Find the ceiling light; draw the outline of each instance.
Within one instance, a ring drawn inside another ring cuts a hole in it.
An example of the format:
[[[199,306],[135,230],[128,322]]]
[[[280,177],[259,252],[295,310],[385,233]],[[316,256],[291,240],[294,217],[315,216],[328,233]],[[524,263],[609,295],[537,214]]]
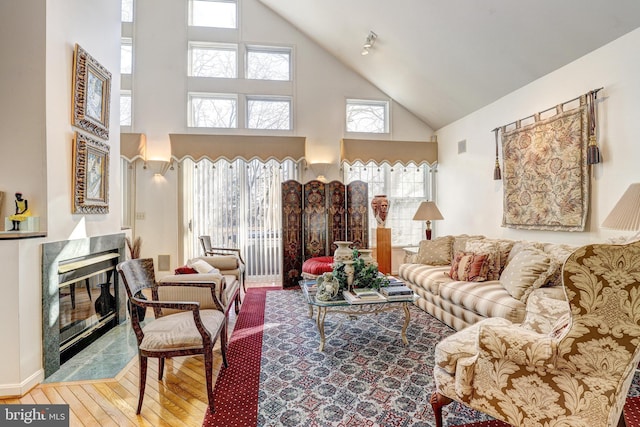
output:
[[[366,38],[366,39],[361,52],[361,55],[365,55],[369,54],[369,49],[373,47],[375,43],[377,38],[377,34],[372,31],[371,30]]]

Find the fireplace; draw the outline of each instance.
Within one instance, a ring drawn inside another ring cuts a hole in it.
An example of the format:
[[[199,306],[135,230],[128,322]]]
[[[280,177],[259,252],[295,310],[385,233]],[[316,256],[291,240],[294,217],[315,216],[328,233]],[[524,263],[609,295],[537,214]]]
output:
[[[83,239],[47,243],[43,245],[43,339],[45,379],[59,369],[60,365],[110,329],[125,320],[125,305],[126,295],[115,271],[116,264],[124,259],[124,233]]]

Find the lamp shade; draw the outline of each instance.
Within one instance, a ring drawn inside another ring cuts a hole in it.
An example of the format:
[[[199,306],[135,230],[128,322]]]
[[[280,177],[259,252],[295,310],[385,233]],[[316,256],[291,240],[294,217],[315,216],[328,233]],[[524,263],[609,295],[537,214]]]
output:
[[[630,185],[623,195],[614,207],[602,224],[602,227],[620,230],[640,230],[640,183],[635,183]]]
[[[422,220],[426,221],[431,220],[440,220],[444,219],[442,215],[436,205],[434,201],[423,201],[419,206],[412,220]]]

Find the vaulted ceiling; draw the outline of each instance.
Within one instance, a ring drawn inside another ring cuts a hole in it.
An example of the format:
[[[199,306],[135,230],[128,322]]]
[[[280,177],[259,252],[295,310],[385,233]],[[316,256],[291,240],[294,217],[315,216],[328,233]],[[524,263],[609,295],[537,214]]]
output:
[[[259,0],[351,68],[436,130],[569,63],[640,26],[640,0]],[[362,47],[371,29],[379,36],[369,55],[361,56]]]

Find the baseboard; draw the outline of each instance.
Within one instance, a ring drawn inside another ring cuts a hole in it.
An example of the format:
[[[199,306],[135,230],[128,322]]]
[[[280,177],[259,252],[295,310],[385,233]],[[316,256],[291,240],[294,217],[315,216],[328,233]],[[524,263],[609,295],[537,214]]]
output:
[[[40,369],[28,378],[19,384],[6,384],[0,385],[0,398],[18,398],[23,396],[27,393],[33,388],[39,384],[44,380],[44,370]]]

